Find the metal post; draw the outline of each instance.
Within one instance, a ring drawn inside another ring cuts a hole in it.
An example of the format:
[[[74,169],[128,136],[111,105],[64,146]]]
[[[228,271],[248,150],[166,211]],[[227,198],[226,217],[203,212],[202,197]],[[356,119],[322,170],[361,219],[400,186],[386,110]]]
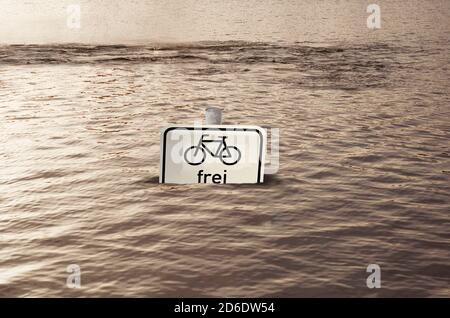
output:
[[[220,125],[222,122],[222,111],[220,108],[214,107],[208,107],[205,112],[205,124],[208,125]]]

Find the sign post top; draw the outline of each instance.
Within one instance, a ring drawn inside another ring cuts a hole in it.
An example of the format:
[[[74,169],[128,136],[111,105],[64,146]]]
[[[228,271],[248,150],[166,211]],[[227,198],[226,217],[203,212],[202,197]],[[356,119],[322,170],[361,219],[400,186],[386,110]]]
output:
[[[208,125],[220,125],[222,122],[222,111],[220,108],[214,107],[208,107],[205,112],[205,124]]]

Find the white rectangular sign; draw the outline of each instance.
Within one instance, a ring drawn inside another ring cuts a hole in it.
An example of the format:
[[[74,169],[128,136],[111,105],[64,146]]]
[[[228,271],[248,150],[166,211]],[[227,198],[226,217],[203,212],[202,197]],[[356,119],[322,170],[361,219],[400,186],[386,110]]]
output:
[[[264,129],[254,126],[207,125],[209,126],[174,126],[165,128],[161,132],[161,138],[160,183],[214,183],[218,184],[233,183],[262,183],[264,176],[264,164],[266,148],[266,133]]]

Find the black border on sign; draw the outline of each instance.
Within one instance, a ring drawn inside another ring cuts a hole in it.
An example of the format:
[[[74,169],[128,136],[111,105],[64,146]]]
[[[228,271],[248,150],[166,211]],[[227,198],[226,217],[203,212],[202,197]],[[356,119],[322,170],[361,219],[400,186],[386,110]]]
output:
[[[166,150],[166,141],[167,133],[173,130],[179,129],[194,130],[201,130],[201,131],[205,130],[228,131],[246,131],[253,132],[251,131],[257,132],[260,137],[259,161],[258,166],[258,171],[257,184],[262,183],[261,178],[262,157],[263,153],[263,135],[259,129],[251,128],[219,128],[197,127],[170,127],[165,130],[163,136],[163,150],[162,167],[162,171],[161,184],[165,183],[165,172]]]

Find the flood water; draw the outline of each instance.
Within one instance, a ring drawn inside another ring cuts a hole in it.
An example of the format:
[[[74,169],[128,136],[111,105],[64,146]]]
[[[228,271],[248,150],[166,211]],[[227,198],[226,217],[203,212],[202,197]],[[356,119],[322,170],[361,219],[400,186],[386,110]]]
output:
[[[450,1],[379,1],[382,12],[382,28],[374,31],[366,27],[366,1],[283,1],[266,2],[172,1],[164,8],[149,0],[141,9],[173,28],[145,29],[142,13],[133,24],[140,35],[133,44],[111,36],[111,46],[96,38],[80,43],[0,45],[0,296],[176,296],[285,296],[289,297],[318,296],[450,296],[450,67]],[[267,177],[262,185],[159,185],[159,129],[169,124],[191,124],[202,118],[205,106],[218,106],[224,109],[224,123],[267,126],[280,129],[280,171]],[[366,266],[377,263],[381,268],[382,289],[371,289],[366,287]],[[81,269],[81,289],[66,288],[67,265],[76,263]]]

